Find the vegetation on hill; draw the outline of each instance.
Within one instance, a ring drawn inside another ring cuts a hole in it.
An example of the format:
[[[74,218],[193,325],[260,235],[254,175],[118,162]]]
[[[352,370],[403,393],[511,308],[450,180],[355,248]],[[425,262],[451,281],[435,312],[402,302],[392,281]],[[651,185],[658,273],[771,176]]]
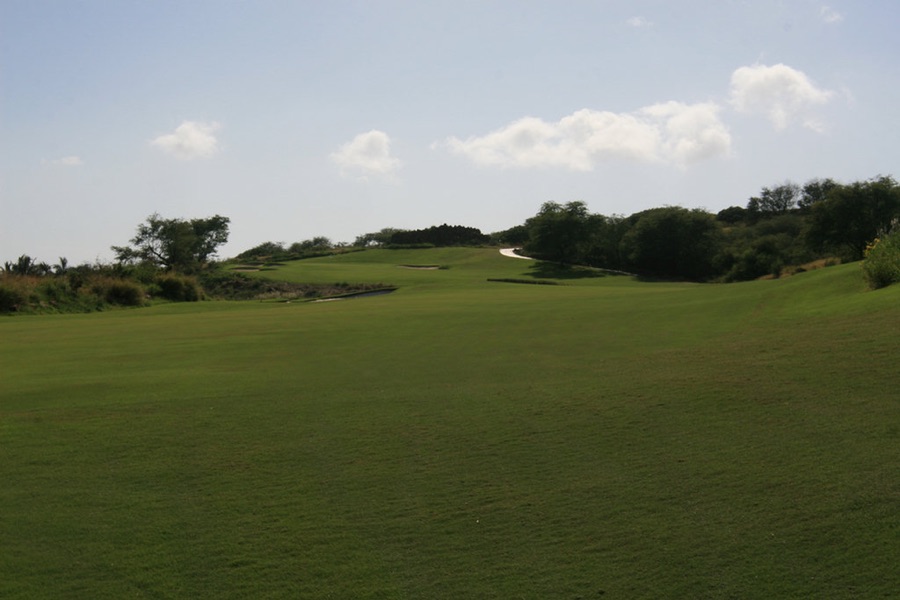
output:
[[[289,245],[279,242],[267,241],[242,252],[236,256],[234,260],[245,264],[256,265],[263,265],[271,263],[330,255],[355,250],[353,248],[341,243],[335,244],[328,237],[318,236],[311,239],[293,243]]]
[[[627,217],[590,214],[584,202],[544,203],[537,214],[523,224],[489,236],[472,227],[443,225],[416,230],[388,228],[358,236],[353,246],[318,237],[294,243],[264,242],[239,254],[233,261],[254,269],[266,269],[285,261],[339,255],[374,247],[399,249],[406,248],[475,246],[492,243],[522,246],[528,255],[563,265],[579,265],[666,279],[733,282],[802,271],[804,264],[864,259],[864,275],[872,288],[883,287],[900,279],[897,221],[900,217],[900,185],[890,176],[842,185],[830,179],[809,181],[803,186],[788,182],[765,188],[744,207],[732,206],[714,215],[704,210],[669,206],[642,211]],[[140,224],[128,246],[112,246],[116,256],[115,265],[87,264],[71,268],[63,257],[53,266],[24,254],[13,262],[6,262],[0,276],[0,313],[77,312],[100,310],[112,306],[142,306],[153,301],[195,301],[205,297],[232,299],[312,297],[370,289],[371,284],[313,282],[273,283],[224,269],[213,258],[228,238],[230,218],[219,215],[202,219],[172,219],[153,214]]]
[[[396,231],[390,236],[389,244],[397,246],[428,245],[437,247],[458,246],[476,246],[485,244],[490,241],[490,237],[484,234],[477,228],[461,226],[452,226],[443,224],[424,229],[405,231]]]
[[[654,208],[625,217],[590,214],[583,202],[545,203],[537,214],[521,225],[495,235],[499,241],[522,246],[531,256],[547,260],[636,272],[646,275],[702,281],[736,281],[753,279],[768,275],[779,276],[785,268],[821,259],[852,261],[862,259],[867,245],[900,214],[900,187],[892,177],[881,176],[873,179],[844,185],[830,180],[813,180],[802,186],[788,182],[762,190],[760,196],[749,199],[747,206],[726,208],[715,215],[704,210],[675,207]]]

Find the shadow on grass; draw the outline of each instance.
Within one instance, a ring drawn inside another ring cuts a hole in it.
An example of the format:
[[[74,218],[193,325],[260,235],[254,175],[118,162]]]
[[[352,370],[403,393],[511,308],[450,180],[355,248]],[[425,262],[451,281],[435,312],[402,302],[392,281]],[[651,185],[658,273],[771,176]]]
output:
[[[614,276],[632,276],[627,273],[583,266],[571,265],[556,263],[545,261],[538,261],[529,268],[529,276],[540,279],[572,279],[595,278]]]

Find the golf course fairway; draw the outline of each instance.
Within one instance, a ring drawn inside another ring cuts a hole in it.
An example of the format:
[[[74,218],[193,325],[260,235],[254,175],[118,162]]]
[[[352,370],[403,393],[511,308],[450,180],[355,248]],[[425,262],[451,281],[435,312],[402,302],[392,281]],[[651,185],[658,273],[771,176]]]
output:
[[[198,302],[82,314],[0,318],[0,598],[255,598],[430,599],[889,598],[900,589],[900,285],[868,292],[858,264],[836,266],[777,280],[718,285],[652,281],[505,257],[495,247],[416,250],[373,250],[292,262],[255,276],[305,282],[383,283],[398,288],[391,294],[329,302]]]

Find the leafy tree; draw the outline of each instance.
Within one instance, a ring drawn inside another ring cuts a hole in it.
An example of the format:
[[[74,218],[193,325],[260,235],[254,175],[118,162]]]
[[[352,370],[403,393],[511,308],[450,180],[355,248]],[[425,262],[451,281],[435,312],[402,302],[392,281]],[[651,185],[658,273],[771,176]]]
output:
[[[665,207],[650,209],[633,215],[628,219],[632,225],[622,239],[622,252],[629,266],[636,271],[666,277],[680,277],[697,280],[707,279],[716,273],[714,259],[720,250],[721,238],[721,227],[713,215],[703,210],[678,207]]]
[[[825,179],[814,179],[807,182],[802,188],[800,197],[798,201],[798,206],[803,210],[807,210],[817,203],[824,201],[832,189],[839,187],[839,184],[829,177]]]
[[[236,258],[243,260],[273,257],[281,256],[288,252],[283,243],[267,241],[238,254]]]
[[[329,238],[322,236],[317,236],[317,237],[292,244],[289,248],[289,252],[296,254],[301,254],[312,251],[329,250],[334,246],[332,242]]]
[[[226,217],[218,215],[204,219],[183,220],[179,219],[165,219],[154,213],[143,223],[138,226],[136,235],[130,241],[132,246],[112,246],[112,250],[116,253],[116,259],[121,263],[148,262],[169,270],[193,271],[206,263],[215,253],[219,246],[227,242],[230,220]]]
[[[406,230],[394,228],[384,228],[377,232],[367,233],[357,236],[352,246],[360,247],[364,247],[385,245],[390,243],[391,238],[393,234]]]
[[[827,251],[837,252],[849,260],[858,260],[862,258],[867,244],[875,238],[880,230],[887,228],[893,219],[900,214],[900,186],[891,176],[880,176],[867,181],[837,186],[830,190],[826,198],[812,205],[810,214],[807,241],[811,249],[818,252]]]
[[[787,213],[795,206],[796,201],[800,194],[800,186],[789,181],[771,188],[764,187],[761,192],[760,196],[751,198],[747,206],[747,210],[752,214],[759,217],[765,217]]]
[[[422,244],[429,244],[435,246],[454,246],[481,245],[489,242],[489,236],[484,235],[478,228],[459,226],[452,226],[444,224],[425,229],[405,231],[397,231],[390,236],[390,243],[399,245]]]
[[[716,218],[721,222],[731,224],[739,223],[747,220],[748,212],[747,208],[736,206],[732,206],[722,210],[717,213]]]
[[[63,275],[67,272],[68,268],[68,262],[67,258],[63,257],[59,257],[59,262],[53,266],[53,270],[55,274],[59,275]]]
[[[22,254],[18,258],[14,263],[6,261],[4,265],[4,270],[8,273],[18,275],[33,275],[40,276],[49,274],[52,270],[51,266],[44,262],[39,262],[26,254]]]
[[[587,265],[610,269],[619,269],[625,266],[621,251],[621,241],[629,226],[627,220],[620,215],[607,216],[597,214],[589,216],[588,228],[589,232],[586,249],[584,253],[584,260]]]
[[[525,247],[526,251],[539,258],[564,263],[575,263],[582,260],[588,243],[591,221],[586,204],[581,201],[573,201],[564,205],[554,202],[545,202],[537,215],[527,220],[526,225],[529,231],[529,240]]]
[[[492,243],[498,244],[517,246],[521,246],[528,242],[529,237],[528,228],[524,225],[517,225],[506,230],[494,233],[490,235]]]

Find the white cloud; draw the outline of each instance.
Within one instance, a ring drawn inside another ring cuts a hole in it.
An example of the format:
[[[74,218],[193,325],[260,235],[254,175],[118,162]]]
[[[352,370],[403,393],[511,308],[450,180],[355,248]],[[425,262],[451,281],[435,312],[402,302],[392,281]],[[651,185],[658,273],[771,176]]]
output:
[[[841,22],[844,18],[842,14],[827,6],[822,6],[820,9],[820,18],[826,23],[833,24]]]
[[[68,167],[76,167],[81,166],[85,163],[80,157],[72,155],[74,156],[68,156],[43,162],[51,164]]]
[[[783,130],[793,122],[799,120],[803,126],[816,131],[822,131],[823,127],[815,118],[813,111],[817,106],[826,104],[833,96],[833,92],[816,87],[804,73],[782,64],[771,66],[758,65],[741,67],[734,71],[731,78],[731,103],[738,112],[749,114],[765,114],[777,130]]]
[[[390,178],[401,165],[401,161],[391,156],[390,145],[390,137],[384,132],[377,130],[373,130],[357,135],[329,156],[345,172],[363,176],[374,175]]]
[[[681,165],[691,164],[716,157],[728,155],[731,149],[731,136],[726,126],[719,118],[720,107],[713,103],[703,103],[688,105],[671,101],[642,109],[643,113],[654,118],[664,132],[662,140],[663,154],[669,160]]]
[[[651,27],[654,24],[645,18],[641,16],[635,16],[627,19],[626,22],[629,26],[637,28]]]
[[[187,160],[212,157],[218,150],[218,141],[214,134],[220,127],[219,123],[213,122],[208,123],[192,121],[184,121],[173,133],[162,135],[152,140],[151,144],[180,159]]]
[[[443,143],[451,152],[465,156],[480,166],[521,167],[554,167],[580,171],[590,171],[601,161],[615,159],[670,163],[682,166],[730,153],[731,138],[727,128],[718,118],[719,107],[711,103],[688,105],[676,102],[667,102],[643,108],[630,114],[582,109],[555,122],[549,122],[533,117],[526,117],[488,134],[463,140],[455,137],[449,138]]]

